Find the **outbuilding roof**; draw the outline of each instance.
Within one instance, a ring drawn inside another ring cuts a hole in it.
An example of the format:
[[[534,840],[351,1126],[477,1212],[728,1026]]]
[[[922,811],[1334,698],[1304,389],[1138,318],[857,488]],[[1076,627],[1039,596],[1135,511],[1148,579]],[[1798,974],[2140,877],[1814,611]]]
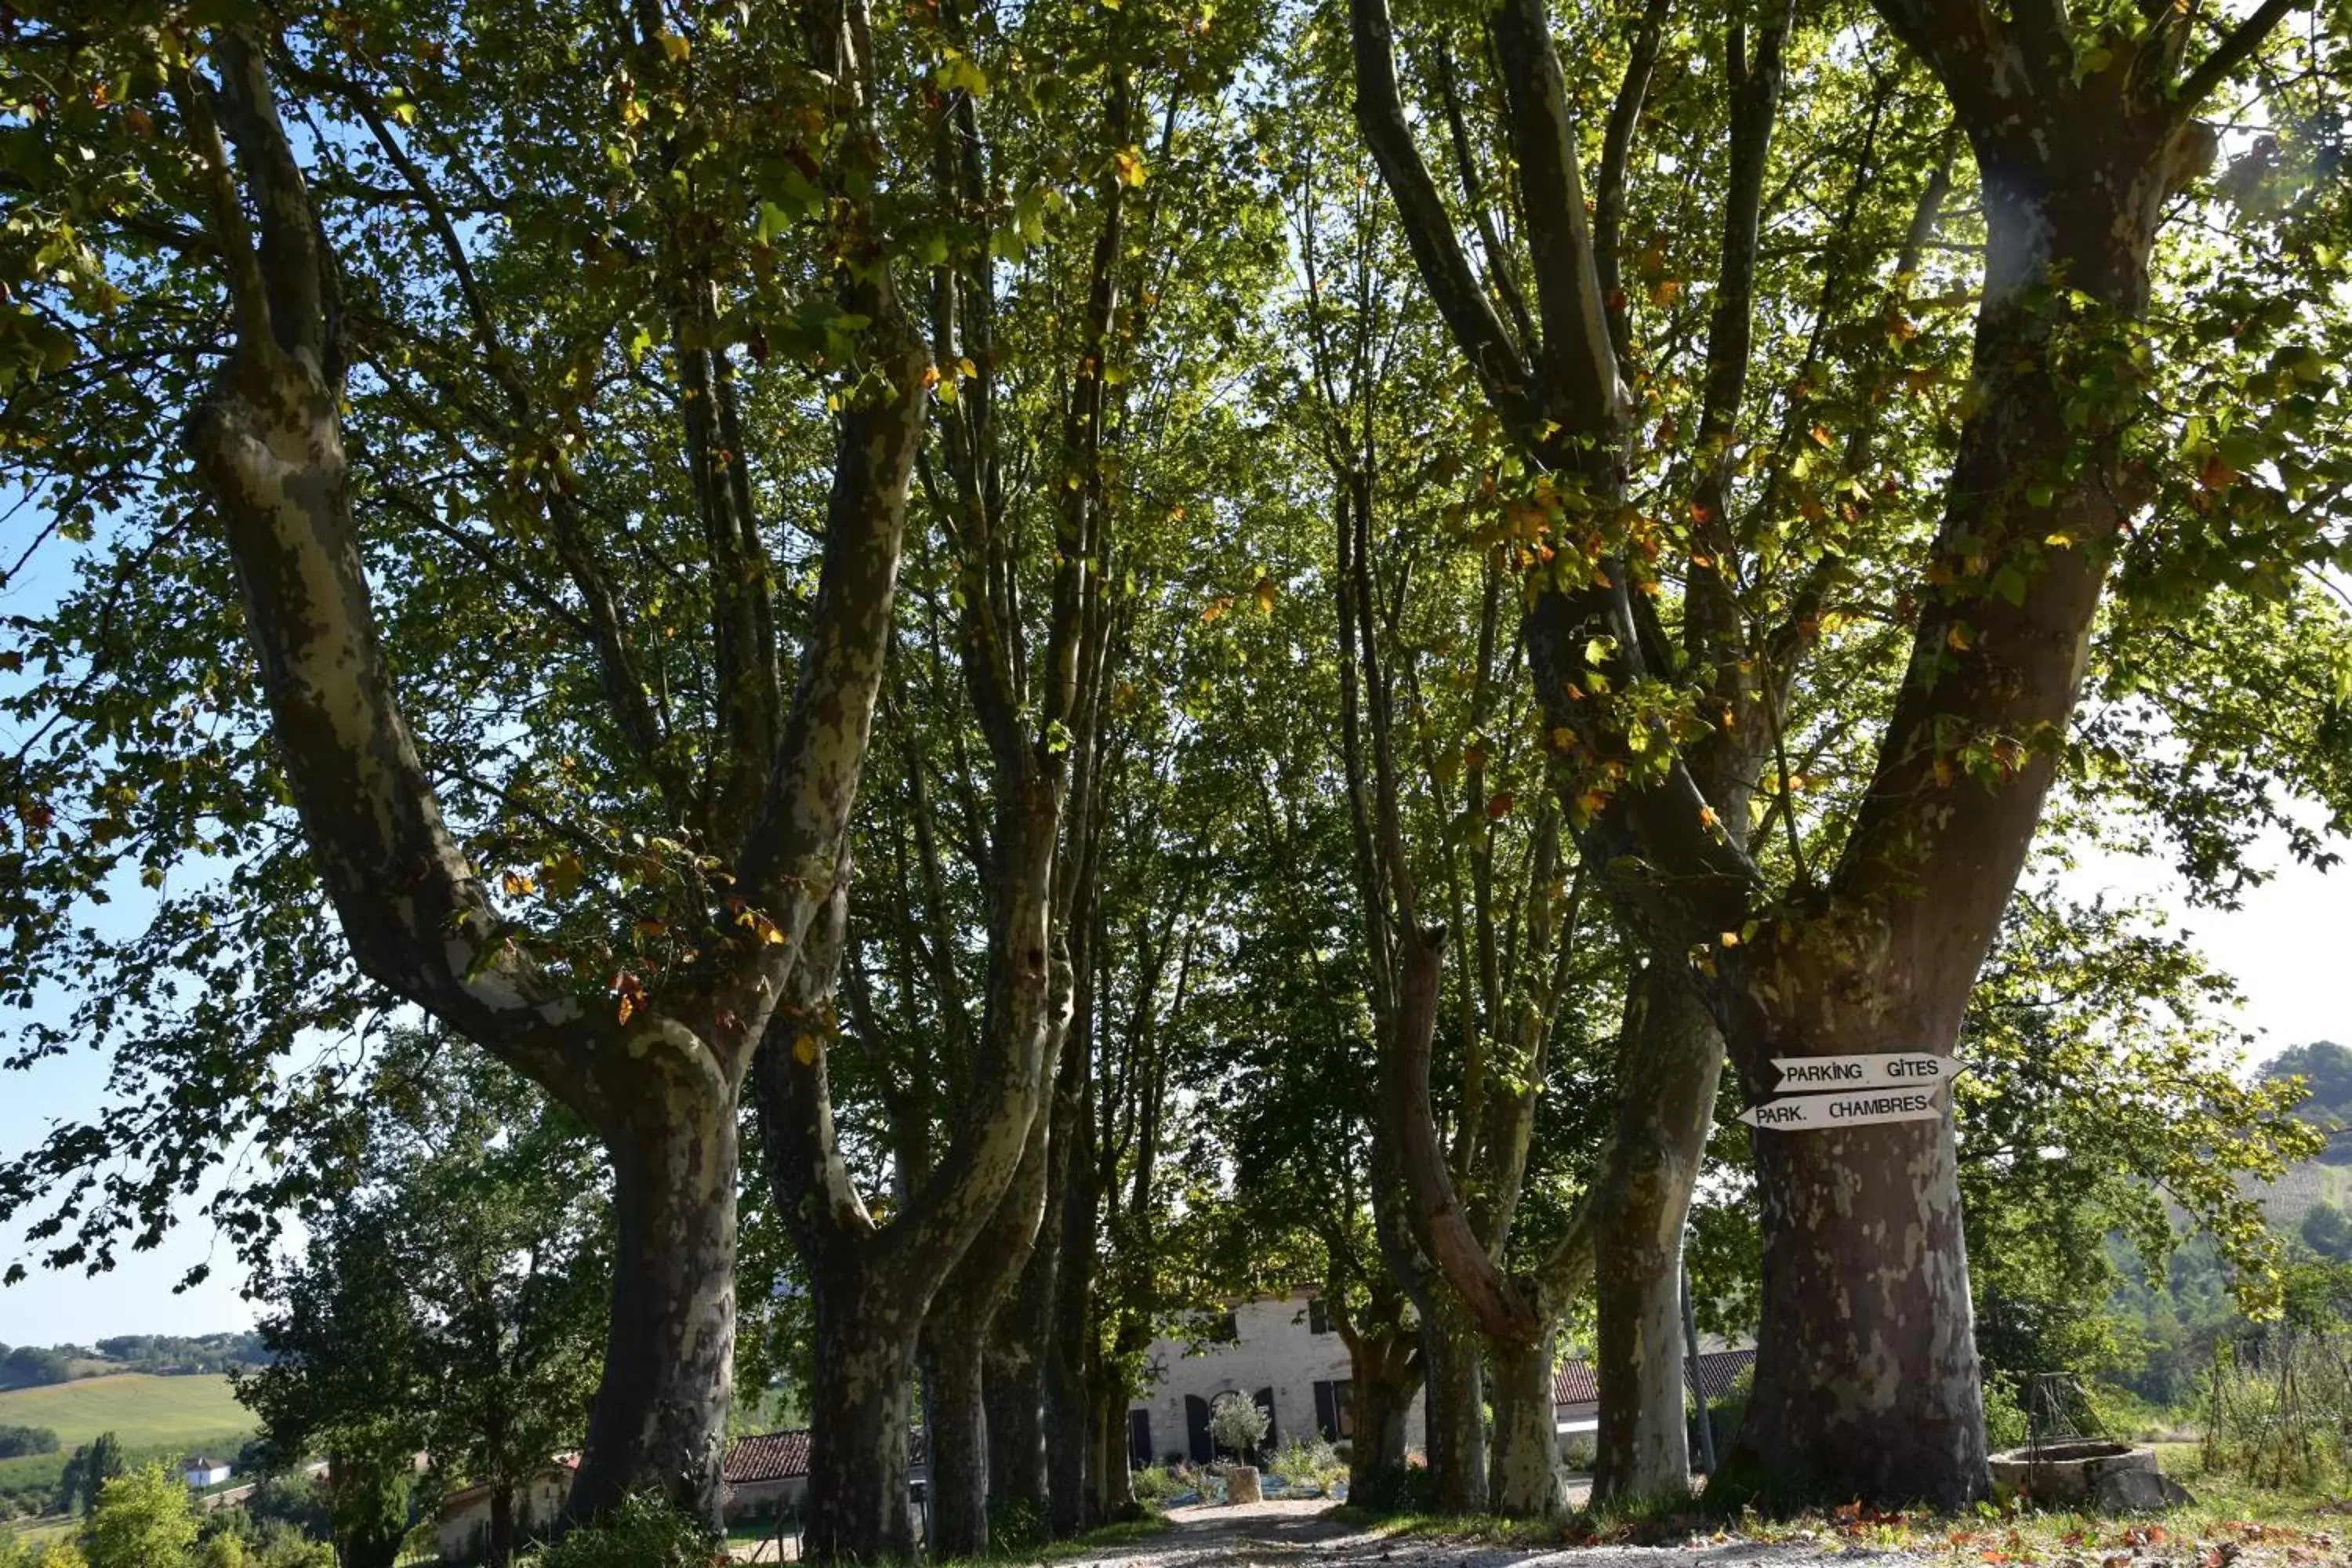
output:
[[[1738,1376],[1755,1363],[1756,1352],[1752,1348],[1702,1353],[1698,1358],[1698,1380],[1707,1399],[1721,1398],[1731,1392]],[[1591,1363],[1580,1360],[1569,1362],[1559,1369],[1555,1381],[1555,1403],[1559,1405],[1594,1403],[1598,1398],[1596,1373]]]
[[[723,1460],[724,1479],[730,1485],[746,1485],[803,1478],[808,1474],[810,1459],[810,1433],[803,1428],[748,1436],[730,1445]],[[909,1434],[909,1461],[919,1467],[928,1460],[925,1433],[919,1426]]]

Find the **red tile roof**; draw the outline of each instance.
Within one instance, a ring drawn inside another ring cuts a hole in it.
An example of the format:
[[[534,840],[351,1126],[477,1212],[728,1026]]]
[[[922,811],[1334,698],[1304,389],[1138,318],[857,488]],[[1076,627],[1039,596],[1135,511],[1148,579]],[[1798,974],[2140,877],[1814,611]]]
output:
[[[809,1473],[811,1436],[805,1428],[744,1436],[730,1446],[723,1459],[723,1477],[730,1485],[755,1484],[805,1477]],[[928,1460],[924,1430],[919,1427],[909,1433],[909,1458],[911,1465],[921,1466]]]
[[[1737,1378],[1755,1362],[1756,1351],[1749,1349],[1703,1353],[1698,1357],[1699,1379],[1709,1399],[1721,1398],[1731,1392]],[[1598,1395],[1595,1371],[1590,1363],[1579,1360],[1562,1364],[1555,1377],[1555,1404],[1581,1404],[1597,1402]]]
[[[730,1445],[724,1457],[723,1467],[726,1482],[736,1485],[770,1481],[805,1476],[809,1469],[810,1435],[805,1429],[746,1436]]]

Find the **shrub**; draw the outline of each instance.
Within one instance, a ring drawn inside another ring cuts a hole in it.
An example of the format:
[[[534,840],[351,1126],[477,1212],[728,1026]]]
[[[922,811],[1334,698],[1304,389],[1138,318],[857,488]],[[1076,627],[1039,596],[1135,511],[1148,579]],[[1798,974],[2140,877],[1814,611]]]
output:
[[[60,1446],[58,1434],[51,1428],[23,1426],[0,1425],[0,1459],[58,1453]]]
[[[185,1486],[160,1464],[151,1464],[105,1482],[84,1528],[82,1544],[92,1568],[184,1568],[198,1533],[198,1522]]]
[[[1160,1502],[1187,1489],[1165,1466],[1152,1465],[1131,1472],[1130,1484],[1134,1495],[1139,1502],[1150,1503]]]
[[[1011,1497],[991,1498],[988,1506],[991,1548],[1001,1552],[1026,1552],[1045,1543],[1051,1538],[1050,1522],[1032,1500]]]
[[[1328,1489],[1346,1479],[1348,1468],[1330,1443],[1318,1436],[1304,1440],[1294,1437],[1286,1441],[1272,1457],[1268,1465],[1269,1471],[1291,1488],[1315,1487]]]
[[[701,1521],[656,1498],[635,1496],[593,1523],[573,1531],[535,1560],[536,1568],[707,1568],[719,1559],[714,1539]]]

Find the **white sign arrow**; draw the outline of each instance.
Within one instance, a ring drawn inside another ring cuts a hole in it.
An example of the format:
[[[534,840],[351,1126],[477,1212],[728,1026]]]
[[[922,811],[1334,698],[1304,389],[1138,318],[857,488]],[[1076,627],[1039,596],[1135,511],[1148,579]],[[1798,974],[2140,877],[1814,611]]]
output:
[[[1927,1051],[1789,1058],[1772,1059],[1781,1077],[1775,1092],[1785,1094],[1916,1086],[1934,1087],[1958,1075],[1958,1062]]]
[[[1737,1119],[1753,1127],[1779,1130],[1818,1130],[1935,1119],[1942,1114],[1934,1086],[1911,1089],[1803,1095],[1751,1107]]]

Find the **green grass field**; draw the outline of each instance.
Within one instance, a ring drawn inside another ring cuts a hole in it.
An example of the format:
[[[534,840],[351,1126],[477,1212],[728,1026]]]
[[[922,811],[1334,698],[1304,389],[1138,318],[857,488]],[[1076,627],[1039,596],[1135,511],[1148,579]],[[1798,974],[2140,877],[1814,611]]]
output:
[[[55,1430],[67,1451],[110,1429],[127,1447],[229,1446],[254,1429],[252,1414],[235,1402],[227,1378],[217,1375],[162,1376],[138,1373],[122,1373],[0,1394],[0,1425],[43,1426]]]

